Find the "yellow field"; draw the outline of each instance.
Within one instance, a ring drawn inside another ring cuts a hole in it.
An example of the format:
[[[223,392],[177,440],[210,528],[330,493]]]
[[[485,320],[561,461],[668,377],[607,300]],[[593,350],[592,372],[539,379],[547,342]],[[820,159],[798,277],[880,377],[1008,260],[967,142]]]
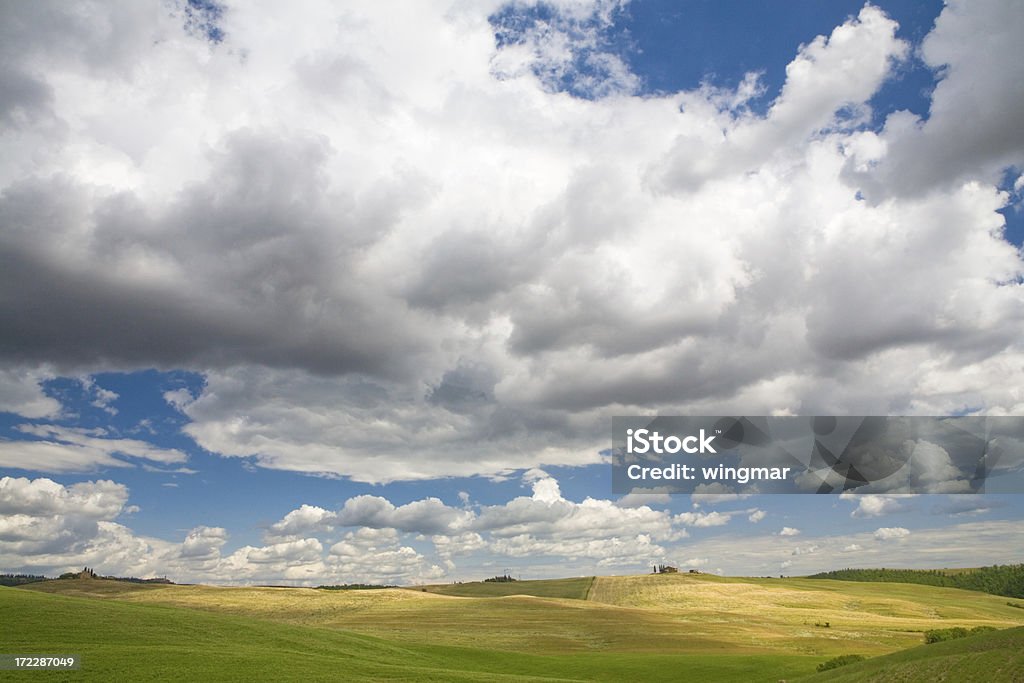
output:
[[[419,645],[454,645],[533,653],[611,652],[701,654],[756,654],[829,655],[854,652],[872,656],[920,644],[923,630],[953,626],[989,625],[1002,628],[1024,624],[1024,611],[1006,606],[1007,599],[975,592],[916,585],[797,579],[744,579],[682,574],[594,578],[587,600],[517,596],[495,597],[459,597],[408,589],[354,591],[196,586],[150,586],[104,581],[76,580],[32,584],[29,589],[73,595],[87,595],[136,603],[184,607],[291,624],[341,629]]]
[[[1024,624],[1024,618],[1006,605],[1006,598],[968,591],[906,584],[848,582],[812,579],[723,578],[714,576],[681,574],[622,577],[596,577],[589,596],[590,601],[657,611],[689,624],[693,631],[740,645],[769,644],[774,650],[815,654],[836,648],[868,654],[890,651],[917,644],[923,631],[954,624],[965,626],[989,625],[1002,628]]]

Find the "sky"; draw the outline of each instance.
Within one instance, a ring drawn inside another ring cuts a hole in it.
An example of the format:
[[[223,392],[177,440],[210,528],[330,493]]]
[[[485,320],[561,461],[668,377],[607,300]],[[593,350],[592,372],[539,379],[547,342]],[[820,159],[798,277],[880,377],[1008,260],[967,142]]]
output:
[[[57,574],[88,565],[101,574],[240,584],[413,583],[646,572],[655,562],[732,575],[796,575],[846,567],[948,567],[1023,561],[1024,496],[1011,494],[613,494],[608,452],[614,415],[1024,415],[1024,47],[1024,10],[1013,0],[769,3],[653,0],[250,2],[0,2],[0,572]]]

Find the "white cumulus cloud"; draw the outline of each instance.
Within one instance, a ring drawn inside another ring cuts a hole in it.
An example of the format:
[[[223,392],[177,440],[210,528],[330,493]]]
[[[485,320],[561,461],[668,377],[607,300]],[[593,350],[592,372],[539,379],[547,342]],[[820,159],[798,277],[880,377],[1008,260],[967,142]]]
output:
[[[876,530],[873,535],[875,539],[883,541],[905,538],[910,535],[910,531],[908,529],[900,527],[883,527]]]

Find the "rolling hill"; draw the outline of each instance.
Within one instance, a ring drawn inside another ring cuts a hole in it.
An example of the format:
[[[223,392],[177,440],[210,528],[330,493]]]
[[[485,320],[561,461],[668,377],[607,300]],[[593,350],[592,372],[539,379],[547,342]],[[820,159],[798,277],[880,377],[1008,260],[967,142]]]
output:
[[[401,662],[413,657],[419,668],[400,675],[413,680],[431,680],[435,664],[452,667],[452,676],[513,675],[519,678],[539,676],[576,680],[675,679],[680,669],[704,672],[703,680],[778,680],[813,674],[817,665],[834,656],[855,653],[877,658],[922,644],[925,629],[988,626],[1004,629],[1024,625],[1024,611],[1007,606],[1005,598],[970,591],[921,585],[847,582],[822,579],[758,579],[679,574],[584,578],[502,583],[469,583],[367,591],[326,591],[311,589],[145,585],[83,579],[42,582],[4,590],[1,597],[9,601],[11,593],[57,602],[47,608],[68,611],[67,619],[95,618],[98,609],[129,610],[134,619],[164,618],[167,628],[166,651],[186,650],[199,632],[173,626],[194,617],[230,641],[231,624],[249,624],[265,658],[278,637],[287,640],[309,631],[310,647],[332,650],[361,663],[350,676],[360,678],[379,661],[382,672],[399,671],[391,653],[401,651]],[[132,642],[134,630],[128,628],[82,644],[84,657],[94,645],[100,654],[122,639]],[[44,628],[30,609],[19,616],[35,629]],[[282,649],[284,659],[301,654],[301,646]],[[210,655],[218,662],[229,648],[225,646]],[[214,648],[217,637],[203,641],[203,647]]]
[[[525,595],[537,597],[558,598],[586,600],[595,577],[574,578],[547,580],[533,580],[509,582],[475,582],[431,585],[416,587],[422,591],[445,595],[465,597],[500,597],[516,595]]]
[[[4,680],[143,681],[184,680],[244,681],[259,680],[302,681],[333,680],[468,681],[566,681],[677,680],[682,669],[706,680],[737,681],[774,680],[812,670],[812,662],[807,657],[645,654],[612,652],[586,652],[551,655],[440,645],[418,645],[367,636],[327,627],[293,625],[245,614],[241,615],[112,599],[108,591],[102,599],[62,595],[51,586],[47,592],[0,587],[0,614],[6,627],[2,642],[7,652],[79,655],[82,669],[74,672],[4,672]]]
[[[968,637],[953,641],[924,645],[800,679],[807,682],[864,683],[895,681],[983,681],[987,683],[1019,683],[1024,680],[1024,628],[1015,628]]]

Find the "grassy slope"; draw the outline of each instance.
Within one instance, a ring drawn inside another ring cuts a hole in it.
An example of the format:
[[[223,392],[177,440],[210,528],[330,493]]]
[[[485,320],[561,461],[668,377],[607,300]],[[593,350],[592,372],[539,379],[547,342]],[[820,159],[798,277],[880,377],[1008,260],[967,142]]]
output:
[[[451,677],[459,678],[459,672],[441,661],[440,657],[366,637],[330,630],[295,627],[248,618],[204,613],[165,607],[52,595],[15,589],[0,589],[0,610],[5,624],[18,626],[4,631],[3,646],[6,652],[80,654],[83,663],[80,672],[46,674],[25,671],[24,677],[72,677],[76,680],[204,680],[251,680],[255,671],[264,679],[326,678],[341,672],[355,677],[404,678],[414,675],[441,680]],[[5,671],[5,677],[19,675]]]
[[[1014,628],[950,641],[921,646],[869,660],[812,676],[800,681],[825,681],[841,683],[882,682],[893,681],[931,683],[938,681],[983,681],[987,683],[1018,683],[1024,680],[1024,628]]]
[[[730,653],[775,654],[768,648],[756,646],[738,647],[728,639],[705,638],[677,620],[656,610],[623,609],[586,601],[518,596],[486,599],[455,597],[402,589],[386,589],[370,591],[321,591],[310,589],[286,589],[196,586],[170,586],[155,590],[125,583],[111,586],[112,582],[72,580],[32,584],[24,590],[105,597],[131,602],[190,608],[302,625],[344,629],[414,644],[471,646],[542,654],[587,653],[605,651],[647,653],[699,654]]]
[[[5,677],[53,680],[327,680],[335,678],[385,680],[666,680],[773,681],[809,675],[826,656],[745,654],[739,643],[709,638],[723,628],[741,641],[759,631],[762,638],[781,628],[790,632],[775,642],[781,652],[793,652],[823,637],[833,653],[863,652],[872,639],[840,625],[805,636],[791,628],[794,618],[846,605],[852,620],[877,621],[882,631],[896,624],[959,625],[1005,621],[1006,616],[988,595],[911,585],[853,584],[862,591],[845,595],[849,582],[735,579],[667,577],[609,577],[594,581],[592,598],[621,604],[531,598],[470,599],[399,590],[345,593],[319,591],[178,586],[161,587],[96,581],[60,581],[0,590],[0,620],[3,624],[2,651],[82,654],[85,669],[74,673],[5,673]],[[1024,680],[1024,627],[986,635],[909,649],[824,674],[819,680],[854,681]],[[382,639],[341,630],[352,624],[368,626],[379,620],[393,626],[382,630],[395,637]],[[676,649],[678,632],[703,634],[696,647]],[[549,648],[535,648],[562,629],[570,629]],[[409,632],[393,628],[400,619],[413,620]],[[479,647],[454,646],[467,641]],[[615,617],[604,622],[595,615]]]
[[[524,595],[538,597],[586,600],[588,592],[594,580],[594,576],[575,578],[548,580],[536,580],[509,582],[475,582],[455,584],[441,584],[415,587],[414,590],[461,597],[501,597],[517,595]]]
[[[693,631],[713,639],[728,639],[738,646],[760,642],[781,651],[812,654],[855,652],[871,656],[918,645],[924,630],[943,627],[988,625],[1003,628],[1024,624],[1024,615],[1005,604],[1007,599],[971,591],[907,584],[861,583],[815,579],[724,578],[711,575],[680,575],[597,577],[590,593],[590,600],[614,605],[652,610],[687,621]],[[828,621],[831,627],[814,626]]]
[[[455,597],[413,590],[338,591],[196,586],[146,586],[99,581],[60,581],[32,584],[21,589],[110,597],[132,602],[191,608],[301,625],[342,629],[418,645],[455,645],[542,654],[610,652],[684,654],[788,654],[823,658],[854,652],[873,657],[920,644],[923,630],[946,627],[988,625],[1003,628],[1024,624],[1024,611],[1007,606],[1006,599],[974,592],[917,585],[848,582],[804,579],[740,579],[700,574],[594,578],[588,600],[514,596],[495,598]],[[565,581],[552,581],[551,592],[566,588]]]
[[[811,671],[814,663],[806,658],[778,656],[737,657],[717,655],[645,655],[602,652],[548,656],[460,647],[408,645],[327,628],[289,625],[247,616],[212,613],[183,608],[69,596],[11,588],[0,588],[0,617],[4,626],[2,649],[10,653],[80,654],[83,668],[75,672],[4,672],[4,679],[92,681],[224,680],[401,680],[405,681],[598,680],[677,680],[681,671],[707,681],[773,681]],[[149,590],[124,591],[121,596],[152,594]]]

